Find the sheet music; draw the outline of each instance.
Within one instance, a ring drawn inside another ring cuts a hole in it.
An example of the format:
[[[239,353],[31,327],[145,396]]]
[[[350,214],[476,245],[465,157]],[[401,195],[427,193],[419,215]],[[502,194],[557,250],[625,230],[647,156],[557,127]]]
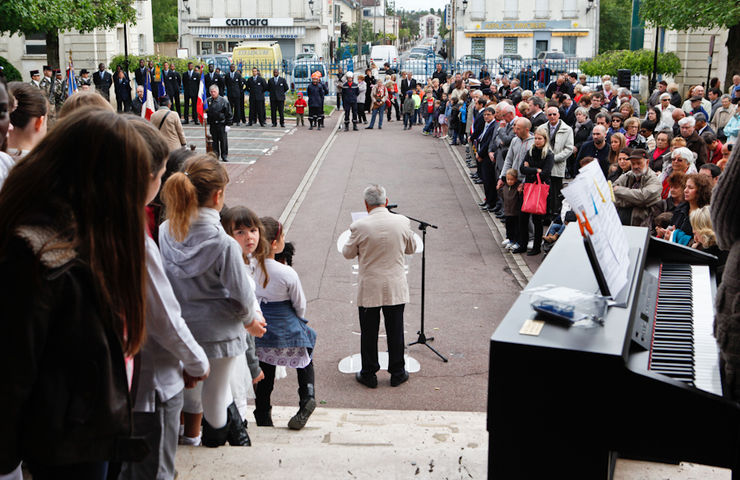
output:
[[[584,212],[593,231],[591,239],[596,255],[613,299],[627,283],[629,266],[629,250],[627,238],[614,205],[611,199],[610,188],[598,162],[593,161],[580,169],[577,176],[562,192],[573,209],[583,221]]]

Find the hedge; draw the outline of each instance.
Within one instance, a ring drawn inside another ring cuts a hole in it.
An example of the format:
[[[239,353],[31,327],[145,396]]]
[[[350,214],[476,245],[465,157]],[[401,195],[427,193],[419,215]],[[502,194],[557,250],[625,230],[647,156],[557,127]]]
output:
[[[139,60],[142,59],[146,62],[150,60],[157,64],[163,65],[164,62],[168,62],[171,65],[173,65],[175,70],[179,72],[184,72],[187,68],[187,63],[192,62],[197,65],[199,65],[200,61],[194,58],[180,59],[182,58],[172,57],[161,55],[133,55],[129,54],[129,71],[132,72],[139,66]],[[117,65],[124,65],[125,55],[118,55],[111,58],[110,69],[115,71]]]
[[[5,77],[8,82],[13,81],[23,81],[22,76],[20,72],[9,62],[5,58],[0,56],[0,66],[2,66]]]
[[[654,50],[641,49],[636,51],[624,50],[616,50],[603,53],[588,61],[582,62],[579,66],[582,72],[589,76],[599,76],[608,74],[615,78],[619,69],[630,69],[632,74],[650,76],[653,70]],[[658,53],[657,73],[675,76],[682,69],[680,60],[674,52]]]

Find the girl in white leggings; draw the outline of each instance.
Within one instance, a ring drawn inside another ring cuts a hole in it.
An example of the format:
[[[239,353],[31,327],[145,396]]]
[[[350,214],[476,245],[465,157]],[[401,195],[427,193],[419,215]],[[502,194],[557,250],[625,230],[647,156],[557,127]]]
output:
[[[253,289],[245,277],[245,268],[239,244],[225,232],[220,222],[219,213],[223,206],[224,190],[228,182],[228,176],[222,164],[213,155],[198,155],[187,160],[180,171],[172,175],[164,185],[161,197],[167,209],[167,219],[160,228],[160,247],[165,270],[182,309],[182,315],[197,342],[203,347],[211,366],[210,374],[201,387],[186,390],[183,409],[186,414],[186,437],[197,437],[197,420],[202,411],[202,444],[211,447],[223,445],[227,441],[232,445],[246,446],[250,444],[241,416],[231,396],[229,380],[236,357],[243,355],[246,349],[245,329],[259,338],[265,331],[263,318],[254,308],[255,298]]]

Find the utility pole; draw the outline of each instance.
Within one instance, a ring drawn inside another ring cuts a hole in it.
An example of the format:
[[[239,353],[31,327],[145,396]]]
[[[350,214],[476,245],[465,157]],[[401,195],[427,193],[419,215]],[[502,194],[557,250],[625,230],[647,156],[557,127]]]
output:
[[[356,51],[357,59],[357,64],[359,66],[362,49],[362,39],[363,17],[363,13],[362,4],[360,0],[356,1],[358,6],[357,11],[357,53]],[[355,65],[355,70],[358,67]]]

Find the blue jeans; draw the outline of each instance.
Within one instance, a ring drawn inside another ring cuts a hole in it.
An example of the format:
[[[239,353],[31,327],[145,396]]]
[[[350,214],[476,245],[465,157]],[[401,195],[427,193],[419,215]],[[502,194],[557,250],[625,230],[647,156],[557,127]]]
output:
[[[425,132],[429,132],[433,129],[434,119],[432,114],[428,114],[425,126],[423,130]]]
[[[413,114],[405,113],[404,114],[403,119],[404,123],[404,127],[408,127],[410,128],[413,124],[412,120],[413,118]]]
[[[382,104],[379,108],[372,110],[372,114],[370,122],[368,128],[373,128],[376,116],[380,115],[379,116],[379,127],[382,127],[383,120],[385,108],[385,104]]]

